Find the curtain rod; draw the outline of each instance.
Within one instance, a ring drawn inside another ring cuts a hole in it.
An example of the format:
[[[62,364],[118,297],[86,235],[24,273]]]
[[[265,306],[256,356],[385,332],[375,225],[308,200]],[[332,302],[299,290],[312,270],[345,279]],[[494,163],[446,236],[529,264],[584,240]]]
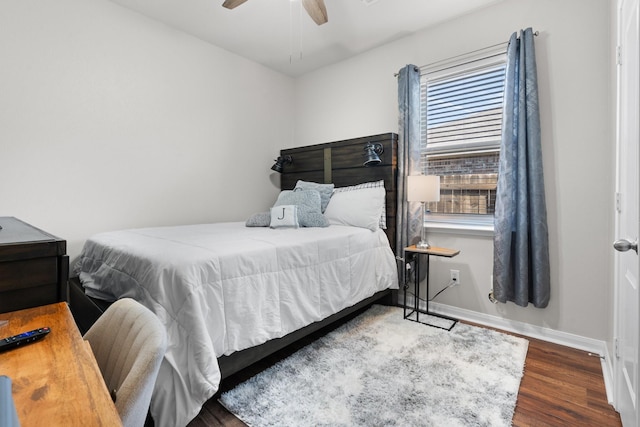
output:
[[[433,63],[418,67],[417,65],[414,69],[414,71],[420,71],[421,68],[423,68],[434,65],[441,62],[447,62],[455,59],[460,57],[469,55],[485,50],[496,48],[502,45],[506,46],[509,42],[503,42],[499,43],[462,54],[458,55],[438,61],[433,62]],[[535,37],[539,35],[539,30],[532,33]],[[398,77],[399,73],[394,73],[394,77]]]

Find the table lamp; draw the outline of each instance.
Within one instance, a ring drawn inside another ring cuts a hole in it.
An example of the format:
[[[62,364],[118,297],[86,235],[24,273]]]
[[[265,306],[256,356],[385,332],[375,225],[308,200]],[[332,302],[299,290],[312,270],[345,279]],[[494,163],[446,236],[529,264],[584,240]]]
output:
[[[440,200],[440,176],[426,175],[407,176],[407,199],[409,202],[418,201],[422,203],[422,225],[421,240],[415,245],[419,249],[429,249],[430,246],[426,239],[425,222],[425,202],[436,202]]]

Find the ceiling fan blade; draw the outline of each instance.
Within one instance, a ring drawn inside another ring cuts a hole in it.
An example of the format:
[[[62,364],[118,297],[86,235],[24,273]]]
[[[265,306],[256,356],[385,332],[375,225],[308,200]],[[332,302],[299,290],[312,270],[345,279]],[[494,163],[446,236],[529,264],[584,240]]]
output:
[[[302,0],[302,4],[309,15],[317,25],[321,25],[328,22],[328,17],[326,8],[323,0]]]
[[[238,6],[242,4],[248,0],[225,0],[223,4],[223,7],[230,9],[233,9]]]

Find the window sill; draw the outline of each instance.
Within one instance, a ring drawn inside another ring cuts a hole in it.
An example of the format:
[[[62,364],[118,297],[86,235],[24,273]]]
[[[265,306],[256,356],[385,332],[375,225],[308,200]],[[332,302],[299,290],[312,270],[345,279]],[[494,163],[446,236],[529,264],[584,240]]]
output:
[[[442,221],[435,221],[432,220],[424,222],[428,232],[469,235],[480,236],[493,236],[494,228],[493,224],[473,224],[456,222]]]

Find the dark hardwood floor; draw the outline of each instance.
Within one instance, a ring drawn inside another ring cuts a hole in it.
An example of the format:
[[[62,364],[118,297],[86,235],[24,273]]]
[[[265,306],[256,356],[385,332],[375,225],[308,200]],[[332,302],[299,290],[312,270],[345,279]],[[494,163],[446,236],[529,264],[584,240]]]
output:
[[[608,404],[599,357],[590,355],[586,352],[530,338],[526,338],[530,341],[513,421],[513,427],[576,426],[621,426],[619,414]],[[203,408],[197,418],[190,423],[188,427],[237,427],[246,425],[227,411],[218,403],[215,395]],[[227,390],[301,347],[314,338],[310,338],[290,349],[285,350],[239,374],[224,381],[221,385],[221,390]]]
[[[514,427],[537,426],[622,426],[619,415],[607,401],[600,359],[586,352],[538,340],[527,338],[529,342],[524,374],[521,383],[513,421]]]

